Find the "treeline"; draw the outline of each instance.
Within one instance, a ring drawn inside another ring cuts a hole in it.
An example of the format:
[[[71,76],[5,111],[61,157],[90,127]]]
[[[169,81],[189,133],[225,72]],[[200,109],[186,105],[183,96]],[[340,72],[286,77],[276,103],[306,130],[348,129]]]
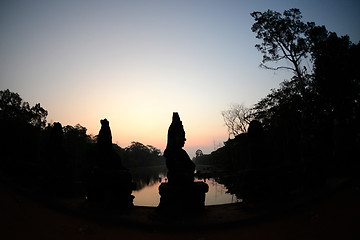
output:
[[[138,168],[150,166],[165,166],[165,160],[160,150],[155,147],[151,145],[145,145],[139,142],[132,142],[131,145],[125,148],[122,148],[115,144],[113,144],[114,150],[121,156],[122,160],[124,166],[130,168]]]
[[[91,155],[89,156],[95,147],[97,140],[97,136],[87,135],[87,128],[78,124],[74,126],[63,126],[59,123],[54,123],[48,124],[46,120],[48,112],[38,104],[31,107],[28,102],[23,101],[19,94],[7,90],[0,91],[0,120],[1,136],[0,171],[5,174],[18,177],[20,179],[26,179],[29,184],[33,181],[37,181],[43,179],[49,179],[50,176],[55,177],[62,178],[61,182],[81,180],[85,172],[92,167]],[[165,161],[160,150],[150,145],[146,146],[138,142],[132,142],[130,146],[123,148],[113,143],[113,148],[121,158],[123,167],[134,168],[148,166],[164,165]]]
[[[255,12],[251,14],[255,21],[252,30],[262,42],[255,47],[263,54],[262,67],[273,70],[282,69],[293,71],[294,75],[291,79],[283,81],[278,89],[272,89],[270,93],[247,111],[241,108],[226,112],[226,124],[229,128],[229,133],[236,136],[225,142],[225,146],[206,156],[200,156],[194,160],[199,164],[214,164],[234,171],[273,166],[291,165],[308,172],[312,171],[313,175],[330,174],[354,174],[359,170],[360,124],[360,43],[352,43],[348,36],[338,36],[335,32],[330,32],[323,26],[317,26],[312,22],[305,23],[301,21],[301,12],[297,9],[289,9],[282,14],[269,10],[265,12]],[[248,125],[253,119],[261,123],[263,132],[257,144],[250,137],[248,132],[239,133],[234,130],[242,129],[243,125]],[[311,67],[303,64],[309,58]],[[283,65],[277,65],[285,62],[287,63]]]

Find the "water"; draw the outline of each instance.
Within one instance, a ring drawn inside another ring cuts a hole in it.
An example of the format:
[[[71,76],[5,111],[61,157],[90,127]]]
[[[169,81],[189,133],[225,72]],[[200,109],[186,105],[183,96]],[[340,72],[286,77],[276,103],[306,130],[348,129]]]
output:
[[[132,173],[134,180],[138,186],[138,190],[134,190],[131,194],[135,196],[134,205],[141,206],[150,206],[157,207],[160,201],[160,196],[158,190],[161,183],[166,181],[166,169],[162,169],[155,174],[159,169],[149,168],[146,170],[140,172],[142,173],[137,172],[137,174]],[[236,195],[228,193],[226,186],[217,182],[214,178],[210,178],[205,180],[209,187],[209,191],[206,194],[205,205],[213,205],[226,204],[240,202],[243,200],[237,198]],[[148,172],[148,175],[144,177],[144,172]],[[205,181],[203,180],[195,179],[195,181]]]

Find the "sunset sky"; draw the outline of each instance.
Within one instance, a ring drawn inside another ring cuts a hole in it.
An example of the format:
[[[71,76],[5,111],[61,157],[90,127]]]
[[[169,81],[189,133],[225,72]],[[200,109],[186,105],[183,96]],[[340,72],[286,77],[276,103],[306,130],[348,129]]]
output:
[[[292,75],[287,72],[275,72],[259,68],[262,56],[253,45],[259,42],[251,30],[253,22],[250,12],[270,9],[282,12],[291,8],[300,8],[305,21],[313,21],[318,25],[325,25],[329,31],[333,31],[341,35],[349,35],[352,42],[360,41],[360,0],[325,0],[243,1],[217,0],[167,1],[163,0],[123,1],[63,0],[59,1],[1,0],[0,5],[0,90],[8,89],[17,93],[32,105],[39,103],[49,112],[48,122],[60,122],[64,125],[80,124],[88,129],[87,133],[96,135],[100,128],[100,119],[107,118],[110,122],[114,142],[123,147],[129,146],[132,140],[157,147],[164,151],[167,132],[174,111],[178,112],[185,128],[187,141],[185,147],[190,156],[194,156],[196,149],[200,148],[205,153],[209,153],[221,145],[229,137],[221,113],[235,103],[242,103],[250,107],[267,94],[271,88],[277,88],[280,82]]]

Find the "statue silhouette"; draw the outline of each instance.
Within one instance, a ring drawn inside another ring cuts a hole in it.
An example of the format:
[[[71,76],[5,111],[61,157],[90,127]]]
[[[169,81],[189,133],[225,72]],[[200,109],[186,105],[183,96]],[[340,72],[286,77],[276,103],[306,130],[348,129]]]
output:
[[[160,200],[159,209],[165,210],[166,213],[171,213],[175,212],[178,213],[185,212],[200,211],[204,209],[205,201],[205,194],[208,190],[208,185],[203,182],[194,182],[194,177],[195,165],[183,148],[186,140],[183,126],[178,113],[174,111],[172,121],[168,131],[167,142],[167,146],[164,152],[164,156],[166,160],[166,165],[168,169],[167,178],[168,176],[168,183],[162,183],[159,187]]]
[[[112,136],[109,124],[109,121],[106,119],[102,119],[104,120],[100,120],[101,126],[97,139],[97,152],[99,156],[97,160],[97,166],[101,168],[107,168],[115,170],[127,170],[127,169],[123,167],[122,162],[120,157],[112,148]]]
[[[105,206],[109,207],[126,208],[133,206],[133,197],[131,194],[134,186],[130,172],[122,165],[120,156],[112,149],[112,138],[108,119],[104,119],[100,121],[101,123],[101,128],[98,136],[96,148],[91,153],[90,158],[93,158],[94,165],[91,172],[88,182],[88,198],[89,202],[94,202],[101,203]]]
[[[195,165],[186,152],[183,148],[186,140],[185,136],[185,132],[181,121],[179,116],[177,112],[174,112],[173,115],[172,122],[169,128],[168,133],[167,146],[164,152],[164,156],[166,160],[166,165],[168,169],[167,177],[168,177],[169,184],[182,184],[191,183],[194,181],[194,177]]]
[[[97,142],[98,147],[103,150],[108,151],[111,149],[112,143],[112,136],[109,124],[109,121],[106,119],[102,119],[104,120],[100,120],[101,126],[101,128],[98,135]]]
[[[248,130],[248,155],[250,163],[250,167],[253,168],[261,168],[266,167],[270,164],[269,163],[271,160],[268,155],[269,155],[265,145],[264,135],[264,131],[262,125],[259,121],[255,120],[252,120],[249,125]]]

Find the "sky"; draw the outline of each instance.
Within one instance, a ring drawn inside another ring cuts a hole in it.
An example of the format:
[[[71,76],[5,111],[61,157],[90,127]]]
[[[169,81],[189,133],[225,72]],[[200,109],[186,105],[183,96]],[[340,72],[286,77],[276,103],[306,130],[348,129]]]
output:
[[[100,129],[100,119],[109,119],[114,143],[125,148],[135,141],[154,146],[164,151],[166,144],[166,138],[173,112],[179,112],[186,134],[185,150],[193,157],[197,148],[208,154],[222,145],[228,138],[228,132],[220,112],[237,103],[250,107],[267,95],[272,88],[277,88],[280,82],[291,77],[290,72],[265,70],[259,67],[263,55],[253,46],[259,42],[251,30],[254,20],[249,14],[254,11],[265,11],[269,9],[281,12],[291,8],[299,8],[305,21],[312,21],[340,35],[349,35],[352,42],[357,43],[360,39],[360,1],[354,0],[280,0],[276,1],[256,0],[249,1],[211,0],[173,0],[113,1],[73,0],[69,1],[1,0],[0,5],[0,90],[10,89],[32,105],[39,103],[48,111],[48,123],[61,122],[63,126],[80,124],[88,129],[86,133],[96,135]]]

